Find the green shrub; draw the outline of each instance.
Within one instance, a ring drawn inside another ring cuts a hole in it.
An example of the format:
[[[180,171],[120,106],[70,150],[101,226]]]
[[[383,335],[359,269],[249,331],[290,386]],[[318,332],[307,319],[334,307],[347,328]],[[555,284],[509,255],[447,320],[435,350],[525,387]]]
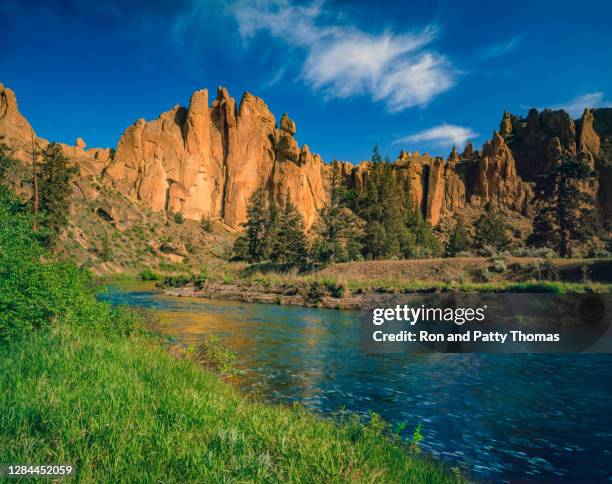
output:
[[[476,268],[472,270],[471,269],[470,274],[472,278],[475,282],[481,282],[479,283],[489,282],[494,278],[490,271],[486,268]]]
[[[344,296],[346,288],[343,284],[332,281],[326,281],[324,284],[325,288],[330,294],[333,298],[341,298]]]
[[[100,330],[123,333],[130,332],[140,326],[140,321],[130,319],[124,311],[114,309],[96,300],[94,292],[89,286],[86,273],[80,270],[72,263],[57,261],[55,257],[43,247],[41,241],[46,234],[32,232],[32,216],[19,200],[4,187],[0,186],[0,341],[14,341],[35,330],[48,328],[58,322]]]
[[[311,303],[320,303],[324,295],[324,286],[315,280],[310,283],[307,288],[306,295],[306,300]]]
[[[184,222],[184,218],[182,214],[178,212],[173,214],[173,218],[174,222],[178,224],[182,224]]]
[[[213,220],[209,217],[203,217],[201,221],[201,226],[202,230],[206,233],[212,233],[214,228],[214,224]]]
[[[140,272],[139,275],[142,281],[155,281],[160,280],[161,276],[159,274],[155,272],[151,269],[147,267]]]
[[[236,373],[235,363],[236,357],[235,353],[223,347],[218,336],[209,335],[196,347],[189,350],[192,359],[209,369],[222,374],[232,374]]]
[[[192,282],[192,276],[185,274],[181,274],[173,276],[171,275],[164,277],[161,283],[161,287],[182,287]]]

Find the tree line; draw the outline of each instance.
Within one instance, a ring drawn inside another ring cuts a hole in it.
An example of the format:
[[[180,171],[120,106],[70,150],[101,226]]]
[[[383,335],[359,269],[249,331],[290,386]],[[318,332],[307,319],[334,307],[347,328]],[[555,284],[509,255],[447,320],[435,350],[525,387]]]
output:
[[[235,241],[232,257],[254,263],[265,261],[289,267],[360,260],[454,256],[474,250],[488,248],[496,252],[507,251],[511,245],[510,226],[504,211],[489,203],[471,228],[458,216],[446,242],[443,246],[416,204],[409,178],[398,176],[388,157],[384,161],[375,145],[364,186],[357,190],[347,187],[343,182],[339,164],[333,163],[331,168],[329,200],[319,213],[311,234],[306,235],[303,218],[291,201],[289,192],[281,204],[267,198],[267,191],[260,187],[249,199],[244,233]],[[566,156],[550,166],[535,182],[532,200],[533,212],[532,231],[527,240],[528,246],[549,248],[562,257],[572,257],[578,245],[603,233],[594,196],[596,173],[585,158]],[[79,173],[78,167],[70,164],[59,143],[50,143],[41,150],[33,141],[30,185],[33,191],[27,205],[33,214],[33,229],[50,247],[68,223],[72,181]],[[6,184],[17,163],[11,158],[9,147],[0,139],[0,183]]]
[[[50,143],[41,150],[33,140],[30,154],[32,159],[31,176],[28,181],[32,191],[27,206],[32,213],[32,229],[47,246],[52,246],[68,223],[71,200],[71,182],[79,173],[78,166],[70,165],[68,158],[64,155],[62,147],[57,143]],[[18,163],[10,156],[9,148],[0,137],[0,184],[8,184],[11,173]]]
[[[262,187],[255,192],[249,202],[244,233],[237,239],[233,249],[233,258],[254,263],[265,261],[290,267],[360,260],[438,257],[452,257],[478,250],[497,253],[505,252],[511,247],[510,224],[504,211],[489,202],[471,228],[458,216],[445,244],[441,244],[430,225],[423,217],[413,195],[410,178],[398,176],[388,157],[384,160],[375,146],[364,186],[358,191],[343,184],[339,163],[333,163],[331,167],[329,200],[319,212],[317,220],[309,237],[305,232],[303,219],[287,195],[281,206],[266,198],[266,190]],[[533,205],[533,229],[526,242],[533,247],[547,247],[563,257],[571,257],[577,244],[588,240],[602,231],[592,187],[596,174],[585,160],[565,157],[540,176],[534,186]]]

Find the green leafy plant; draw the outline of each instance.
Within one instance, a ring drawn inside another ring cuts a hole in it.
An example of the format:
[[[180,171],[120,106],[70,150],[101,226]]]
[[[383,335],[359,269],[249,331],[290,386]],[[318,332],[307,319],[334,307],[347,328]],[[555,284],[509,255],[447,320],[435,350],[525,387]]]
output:
[[[420,443],[424,438],[424,437],[421,431],[422,428],[420,422],[414,429],[410,443],[410,447],[411,451],[415,453],[419,453],[421,449],[419,448]]]

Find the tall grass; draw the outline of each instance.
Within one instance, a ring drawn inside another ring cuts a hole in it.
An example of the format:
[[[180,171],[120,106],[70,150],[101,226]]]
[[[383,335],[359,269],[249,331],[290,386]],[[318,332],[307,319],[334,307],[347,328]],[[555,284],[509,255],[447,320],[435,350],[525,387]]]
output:
[[[365,426],[354,421],[339,425],[313,416],[303,409],[251,402],[190,360],[175,360],[150,339],[142,336],[103,336],[82,328],[76,329],[61,325],[49,331],[36,332],[17,344],[0,347],[0,453],[2,462],[69,463],[76,465],[78,481],[86,482],[449,482],[461,479],[439,463],[419,454],[410,454],[404,445],[385,436],[378,425]]]

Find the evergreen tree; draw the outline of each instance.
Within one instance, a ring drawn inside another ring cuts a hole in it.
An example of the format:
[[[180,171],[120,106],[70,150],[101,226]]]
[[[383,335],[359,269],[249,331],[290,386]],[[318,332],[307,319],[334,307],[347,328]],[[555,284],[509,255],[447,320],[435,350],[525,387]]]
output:
[[[421,211],[412,194],[412,186],[409,178],[405,176],[402,186],[402,193],[404,217],[407,233],[404,237],[402,253],[404,257],[437,257],[440,253],[440,245],[433,233],[431,225],[423,218]]]
[[[586,241],[600,230],[600,223],[597,213],[595,200],[589,189],[589,185],[595,178],[595,173],[585,160],[566,157],[559,163],[554,164],[537,180],[533,199],[538,209],[534,219],[533,232],[527,241],[533,245],[550,247],[556,250],[561,257],[571,257],[574,243]]]
[[[68,166],[68,159],[63,153],[61,146],[56,143],[51,143],[42,150],[42,162],[40,166],[40,208],[44,213],[43,226],[48,230],[52,237],[57,237],[67,224],[71,201],[71,181],[79,172],[78,166]],[[52,238],[47,242],[53,242]]]
[[[376,145],[372,157],[372,165],[367,177],[365,188],[357,201],[358,213],[366,222],[365,234],[363,240],[364,254],[367,258],[376,259],[392,257],[400,255],[400,241],[406,234],[404,221],[403,200],[401,188],[395,175],[393,166],[388,160],[382,161]]]
[[[458,218],[454,228],[450,235],[450,236],[445,248],[445,253],[447,257],[455,257],[456,255],[469,249],[471,245],[469,234],[462,218]]]
[[[7,179],[9,174],[15,165],[15,161],[10,155],[9,147],[3,142],[3,137],[0,137],[0,183],[4,183]]]
[[[287,195],[284,206],[280,218],[277,236],[273,243],[273,249],[271,255],[271,260],[276,263],[291,267],[303,265],[307,260],[306,239],[304,231],[304,223],[301,215],[290,201],[289,193]]]
[[[340,166],[336,162],[332,166],[330,181],[330,195],[329,202],[320,210],[315,229],[317,236],[313,244],[311,252],[314,259],[321,262],[330,263],[352,260],[358,255],[360,247],[358,240],[358,230],[356,217],[347,206],[346,193],[342,184]]]
[[[246,260],[251,263],[258,262],[262,259],[265,247],[265,229],[268,218],[265,201],[265,193],[263,188],[258,188],[251,196],[248,203],[247,212],[247,219],[243,226],[245,229],[245,233],[236,239],[233,250],[235,258]]]
[[[263,251],[265,260],[272,260],[272,256],[274,248],[274,243],[278,237],[278,235],[280,228],[281,217],[282,213],[279,207],[273,199],[271,199],[267,213],[265,228],[264,247]]]
[[[506,250],[510,244],[510,240],[508,234],[509,226],[502,211],[495,208],[491,203],[488,202],[483,213],[476,222],[475,244],[480,248],[490,247],[499,252]]]

